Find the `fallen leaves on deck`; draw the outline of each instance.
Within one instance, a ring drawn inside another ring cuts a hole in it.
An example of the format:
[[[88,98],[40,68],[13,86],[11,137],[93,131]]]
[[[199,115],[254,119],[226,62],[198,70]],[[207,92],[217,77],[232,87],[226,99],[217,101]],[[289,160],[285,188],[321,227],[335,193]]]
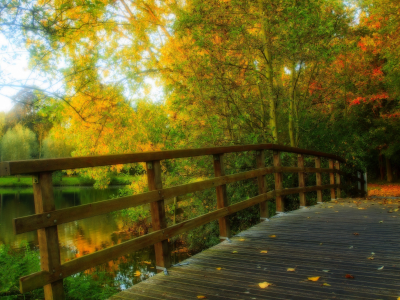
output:
[[[318,281],[320,278],[320,276],[316,276],[314,277],[308,277],[308,280],[311,281]]]
[[[272,285],[272,284],[267,282],[263,282],[258,284],[260,288],[264,289],[265,288]]]

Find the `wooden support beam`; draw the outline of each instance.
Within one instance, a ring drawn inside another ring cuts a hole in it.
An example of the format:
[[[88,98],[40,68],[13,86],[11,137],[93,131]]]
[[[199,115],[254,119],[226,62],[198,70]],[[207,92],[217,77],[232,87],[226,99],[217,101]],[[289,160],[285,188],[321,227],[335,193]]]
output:
[[[322,173],[318,172],[316,174],[316,184],[317,186],[321,186],[322,184],[321,174]],[[315,167],[317,168],[321,168],[321,159],[320,157],[316,157],[315,160]],[[322,203],[322,192],[323,191],[319,190],[317,192],[317,201],[318,203]]]
[[[299,188],[301,188],[305,187],[305,179],[304,172],[299,172],[298,174]],[[302,207],[306,206],[306,202],[305,193],[300,191],[299,196],[300,207]],[[304,155],[300,154],[298,156],[298,167],[300,168],[304,168]]]
[[[335,176],[333,172],[331,172],[330,174],[329,172],[330,180],[330,185],[335,184]],[[336,198],[335,195],[335,190],[333,187],[331,190],[331,200],[332,200]],[[334,161],[331,159],[329,159],[329,168],[332,169],[334,168]]]
[[[281,190],[283,187],[282,173],[278,172],[276,173],[274,173],[275,181],[275,190]],[[278,213],[280,212],[284,212],[284,206],[283,197],[281,196],[277,196],[276,199],[276,212]],[[281,163],[280,152],[278,151],[274,151],[273,154],[273,161],[274,167],[281,167]]]
[[[148,184],[149,191],[159,190],[160,195],[161,193],[162,187],[161,166],[160,161],[151,161],[146,163]],[[160,230],[166,228],[165,207],[164,203],[164,199],[151,203],[150,207],[152,220],[152,226],[154,231]],[[161,241],[154,244],[156,261],[156,266],[160,268],[169,268],[171,264],[170,261],[170,255],[168,249],[168,239],[166,239]],[[159,271],[163,270],[157,269]]]
[[[265,154],[263,150],[257,150],[256,153],[256,165],[257,169],[265,168]],[[269,211],[268,206],[269,208],[269,202],[267,201],[265,202],[261,202],[260,205],[260,219],[262,220],[266,220],[264,219],[269,218]],[[258,187],[258,194],[262,194],[266,193],[266,184],[265,179],[266,181],[265,175],[263,176],[259,176],[257,177]]]
[[[341,178],[339,173],[336,173],[336,184],[340,185],[341,183]],[[340,198],[341,196],[341,190],[339,186],[337,189],[337,198]],[[338,161],[336,161],[336,169],[339,170],[340,170],[340,162]]]
[[[40,256],[41,270],[52,274],[59,270],[61,264],[59,243],[57,227],[57,220],[54,220],[54,226],[49,227],[37,230],[38,236]],[[55,210],[55,206],[53,193],[52,176],[52,172],[48,172],[44,173],[41,173],[33,178],[33,189],[35,208],[35,213],[47,213]],[[45,300],[61,300],[65,299],[63,286],[62,273],[54,275],[58,275],[60,279],[48,284],[44,285],[44,292]]]
[[[217,209],[223,208],[229,206],[228,202],[226,188],[225,184],[216,187],[217,201]],[[224,155],[222,153],[217,155],[213,155],[214,171],[216,177],[225,176]],[[231,236],[230,231],[230,227],[228,217],[223,217],[219,219],[219,225],[220,237],[222,237],[221,241],[226,240],[223,238],[228,238]]]

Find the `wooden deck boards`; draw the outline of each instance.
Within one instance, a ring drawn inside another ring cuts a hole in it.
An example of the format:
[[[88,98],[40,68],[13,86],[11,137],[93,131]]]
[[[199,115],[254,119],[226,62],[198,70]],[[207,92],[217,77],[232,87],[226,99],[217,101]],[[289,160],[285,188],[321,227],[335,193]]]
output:
[[[169,275],[158,274],[112,297],[111,299],[198,299],[197,296],[204,296],[208,299],[366,299],[398,299],[400,295],[400,211],[394,212],[400,205],[399,199],[391,199],[391,204],[382,203],[382,199],[376,200],[360,200],[356,205],[353,199],[342,199],[291,212],[281,217],[274,217],[251,228],[232,238],[232,243],[225,241],[186,260],[189,264],[168,269]],[[265,281],[274,284],[262,290],[257,284]],[[307,277],[321,276],[317,282],[308,281]],[[296,268],[296,272],[288,272],[286,268]],[[354,279],[345,278],[346,274],[353,275]],[[261,250],[268,250],[266,254],[260,253]],[[324,287],[323,282],[331,285]],[[268,237],[276,234],[275,238]],[[382,270],[377,269],[383,266]]]

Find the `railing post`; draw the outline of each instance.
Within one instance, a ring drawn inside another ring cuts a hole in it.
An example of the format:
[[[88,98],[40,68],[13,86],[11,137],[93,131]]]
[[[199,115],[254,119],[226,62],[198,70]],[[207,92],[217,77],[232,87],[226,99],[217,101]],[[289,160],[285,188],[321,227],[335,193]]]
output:
[[[225,176],[224,154],[218,154],[213,156],[214,168],[215,177]],[[217,187],[216,186],[217,204],[217,209],[219,209],[228,206],[228,201],[227,196],[226,185],[222,185]],[[224,217],[219,219],[219,223],[220,239],[222,241],[230,237],[230,227],[228,217]]]
[[[60,258],[60,252],[57,228],[57,220],[54,220],[54,226],[40,229],[37,230],[38,236],[41,266],[41,270],[49,272],[52,274],[59,271],[61,263]],[[48,212],[51,217],[51,212],[55,210],[52,180],[52,172],[45,172],[33,177],[33,189],[35,208],[35,212],[36,214]],[[44,285],[44,294],[46,300],[61,300],[65,299],[62,279],[61,279],[50,284]],[[61,277],[63,274],[57,274]]]
[[[322,184],[321,174],[320,172],[316,172],[316,184],[317,186],[321,186]],[[322,190],[317,190],[317,203],[322,203]],[[321,159],[320,157],[316,157],[315,160],[315,167],[317,168],[321,168]]]
[[[177,197],[174,197],[174,210],[173,225],[177,224],[176,223],[176,219],[177,205]]]
[[[330,185],[335,184],[335,174],[332,172],[329,173],[330,177]],[[335,198],[335,189],[333,188],[329,189],[331,190],[331,200],[334,200]],[[334,169],[334,161],[331,159],[329,159],[329,167],[330,169]]]
[[[305,179],[304,172],[299,172],[298,175],[299,186],[300,188],[304,188],[305,186]],[[300,207],[305,207],[306,205],[306,200],[304,191],[299,193]],[[304,155],[300,154],[298,156],[298,167],[300,168],[304,168]]]
[[[364,174],[361,170],[359,173],[359,177],[361,180],[360,182],[359,180],[360,188],[361,197],[365,197],[366,193],[365,188],[365,183]]]
[[[275,190],[283,190],[282,173],[280,172],[276,172],[274,173],[275,181]],[[281,167],[281,163],[280,152],[278,151],[273,151],[273,163],[275,168],[277,168]],[[284,205],[282,196],[277,196],[276,199],[276,212],[279,213],[284,212]]]
[[[341,183],[341,178],[339,173],[336,173],[336,182],[339,186]],[[340,185],[337,189],[337,198],[338,200],[341,196],[341,190]],[[340,162],[338,161],[336,161],[336,169],[339,170],[340,170]]]
[[[264,168],[265,166],[265,155],[263,150],[257,150],[256,153],[256,164],[257,168]],[[260,203],[260,220],[262,221],[268,218],[269,216],[268,203],[270,202],[266,201]],[[261,194],[267,193],[266,192],[265,176],[259,176],[258,178],[257,176],[258,186],[258,193]]]
[[[160,161],[151,161],[146,163],[148,184],[149,191],[158,190],[162,189],[161,166]],[[151,214],[152,224],[153,230],[158,230],[166,228],[165,207],[164,203],[164,199],[158,201],[150,203]],[[154,244],[156,263],[156,267],[159,272],[166,268],[170,267],[170,257],[168,249],[168,240],[164,240]]]

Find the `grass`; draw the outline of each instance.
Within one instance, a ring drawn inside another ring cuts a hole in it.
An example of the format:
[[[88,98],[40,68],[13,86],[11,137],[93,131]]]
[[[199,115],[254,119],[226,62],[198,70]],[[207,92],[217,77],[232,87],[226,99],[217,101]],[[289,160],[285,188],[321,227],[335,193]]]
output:
[[[58,178],[53,180],[53,186],[93,186],[95,180],[92,180],[76,176],[72,176],[68,177],[62,177],[62,181]],[[0,177],[0,187],[32,187],[32,177],[24,176],[20,176],[19,179],[15,176],[11,176],[7,177]],[[133,176],[128,176],[124,175],[126,176],[116,177],[112,178],[110,185],[126,185],[131,183],[133,179]]]

